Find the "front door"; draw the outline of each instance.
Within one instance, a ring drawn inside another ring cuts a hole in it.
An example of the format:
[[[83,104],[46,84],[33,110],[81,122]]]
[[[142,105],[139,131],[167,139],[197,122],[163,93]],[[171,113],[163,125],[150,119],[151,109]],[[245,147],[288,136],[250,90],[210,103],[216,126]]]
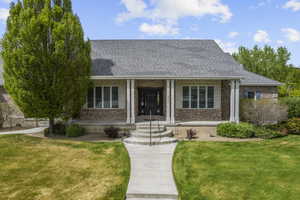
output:
[[[140,88],[138,89],[139,95],[139,100],[138,98],[139,108],[139,115],[163,115],[163,89],[161,88]]]

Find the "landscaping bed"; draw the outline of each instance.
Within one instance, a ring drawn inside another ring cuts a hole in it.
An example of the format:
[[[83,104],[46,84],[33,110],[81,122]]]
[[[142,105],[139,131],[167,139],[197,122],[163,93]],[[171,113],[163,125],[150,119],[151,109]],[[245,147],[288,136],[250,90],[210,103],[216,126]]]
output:
[[[196,200],[238,200],[247,199],[282,200],[280,199],[289,200],[300,199],[300,165],[300,136],[289,136],[283,138],[253,142],[234,143],[228,142],[180,142],[177,147],[173,160],[173,169],[177,185],[181,199]]]
[[[60,199],[65,200],[80,199],[119,200],[125,198],[130,172],[130,163],[128,154],[123,144],[118,142],[110,143],[92,143],[38,138],[20,135],[13,135],[11,136],[0,136],[0,199],[32,200],[43,199]]]

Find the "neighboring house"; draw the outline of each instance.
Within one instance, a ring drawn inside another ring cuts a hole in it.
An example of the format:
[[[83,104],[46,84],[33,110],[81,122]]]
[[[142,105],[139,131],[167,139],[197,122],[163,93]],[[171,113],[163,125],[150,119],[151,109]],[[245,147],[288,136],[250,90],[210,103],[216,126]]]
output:
[[[190,122],[195,125],[216,124],[222,121],[239,122],[239,106],[240,98],[250,98],[254,99],[267,98],[278,98],[277,87],[281,83],[247,71],[228,54],[223,52],[219,46],[212,40],[101,40],[92,42],[92,58],[93,62],[91,78],[95,86],[88,91],[87,103],[84,107],[78,120],[81,124],[108,125],[120,125],[124,126],[149,120],[150,116],[154,119],[162,121],[168,125],[183,125]]]

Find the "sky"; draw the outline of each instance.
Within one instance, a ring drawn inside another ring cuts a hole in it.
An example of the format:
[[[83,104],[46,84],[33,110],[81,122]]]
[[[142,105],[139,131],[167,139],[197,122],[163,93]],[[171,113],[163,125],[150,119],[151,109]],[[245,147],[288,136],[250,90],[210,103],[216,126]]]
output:
[[[245,46],[250,48],[255,45],[264,46],[266,44],[276,48],[280,46],[287,47],[292,54],[291,63],[300,67],[300,0],[244,0],[240,1],[236,0],[73,0],[73,7],[74,11],[80,18],[87,38],[95,40],[98,39],[212,39],[217,41],[224,51],[231,53],[236,52],[239,46]],[[0,33],[2,37],[5,32],[5,22],[8,15],[8,11],[10,0],[0,0]]]

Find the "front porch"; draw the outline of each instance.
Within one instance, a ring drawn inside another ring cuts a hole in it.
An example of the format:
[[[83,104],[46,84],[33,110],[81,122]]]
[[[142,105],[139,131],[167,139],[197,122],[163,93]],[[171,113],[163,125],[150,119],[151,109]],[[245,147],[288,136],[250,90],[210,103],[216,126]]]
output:
[[[90,90],[87,99],[87,104],[83,109],[77,122],[86,126],[122,126],[131,127],[137,124],[149,121],[150,119],[167,126],[215,126],[226,121],[239,122],[239,80],[200,80],[196,79],[190,80],[179,80],[169,79],[165,80],[149,79],[129,79],[127,80],[94,80],[94,88]]]

